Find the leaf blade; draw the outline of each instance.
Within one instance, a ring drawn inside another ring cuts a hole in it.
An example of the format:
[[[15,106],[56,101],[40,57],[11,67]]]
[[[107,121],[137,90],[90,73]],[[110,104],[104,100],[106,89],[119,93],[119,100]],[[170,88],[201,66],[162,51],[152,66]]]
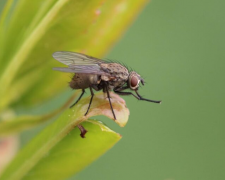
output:
[[[3,179],[11,179],[15,180],[20,179],[32,179],[32,174],[38,175],[37,171],[42,173],[48,166],[49,170],[53,166],[57,165],[54,160],[58,157],[48,159],[46,156],[51,155],[51,152],[61,152],[71,145],[75,148],[77,152],[81,152],[80,148],[76,146],[76,143],[72,143],[73,139],[67,135],[71,132],[76,134],[76,142],[82,143],[82,153],[89,156],[84,162],[80,160],[76,161],[77,158],[73,159],[73,163],[83,164],[81,165],[83,166],[70,169],[60,169],[63,167],[56,166],[61,173],[63,177],[69,176],[85,167],[95,159],[105,152],[117,142],[121,137],[120,135],[110,130],[101,123],[94,121],[88,121],[84,123],[85,128],[89,131],[86,135],[86,139],[90,144],[86,143],[79,136],[78,128],[75,128],[77,125],[87,120],[89,117],[97,115],[103,115],[113,118],[112,113],[107,98],[101,93],[94,96],[94,100],[87,116],[83,116],[89,103],[89,98],[82,99],[74,108],[68,109],[54,122],[46,128],[27,145],[17,156],[0,178]],[[117,118],[116,124],[117,123],[122,126],[126,124],[129,115],[129,111],[126,107],[124,100],[118,96],[111,93],[112,102]],[[63,157],[60,161],[68,162]],[[52,172],[48,173],[52,178]],[[63,144],[64,140],[68,143]],[[92,150],[94,154],[89,153]],[[43,169],[43,165],[47,167]],[[58,158],[62,158],[59,155]],[[43,173],[42,176],[47,173]],[[53,162],[49,164],[50,161]],[[126,114],[124,115],[119,114]]]
[[[68,136],[68,137],[63,139],[63,142],[56,146],[47,158],[42,160],[46,163],[41,163],[26,175],[25,180],[30,180],[35,178],[44,179],[50,179],[52,178],[58,180],[64,179],[75,174],[80,171],[103,154],[118,142],[121,138],[121,136],[113,131],[109,132],[105,131],[101,131],[99,125],[88,122],[81,123],[88,129],[88,132],[85,139],[82,139],[79,135],[80,131],[76,127]],[[52,169],[52,165],[53,164],[49,163],[52,158],[56,158],[56,156],[61,156],[53,163],[58,165]],[[61,169],[62,171],[55,172],[55,169]],[[50,167],[51,171],[46,172],[46,169],[49,169]],[[76,147],[79,147],[79,149],[74,147],[76,143]],[[57,152],[63,150],[59,153]],[[67,149],[64,148],[67,146]]]

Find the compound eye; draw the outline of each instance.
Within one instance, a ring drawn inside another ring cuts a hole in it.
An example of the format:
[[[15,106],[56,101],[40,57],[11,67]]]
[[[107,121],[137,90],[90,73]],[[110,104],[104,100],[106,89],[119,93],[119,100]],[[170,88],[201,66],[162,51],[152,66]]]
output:
[[[138,81],[137,77],[133,76],[132,75],[131,82],[131,87],[134,88],[138,85]]]

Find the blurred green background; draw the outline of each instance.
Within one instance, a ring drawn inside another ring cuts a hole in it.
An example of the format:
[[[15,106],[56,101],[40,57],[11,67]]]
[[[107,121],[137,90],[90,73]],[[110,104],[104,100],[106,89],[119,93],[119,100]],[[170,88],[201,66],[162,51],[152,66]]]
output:
[[[140,89],[140,93],[146,98],[163,101],[161,105],[145,102],[141,102],[132,97],[124,97],[131,112],[128,124],[123,129],[107,118],[99,117],[108,126],[123,136],[122,140],[103,156],[70,180],[105,179],[109,180],[120,179],[184,180],[225,180],[225,148],[224,144],[225,132],[225,96],[224,73],[225,65],[225,34],[225,2],[221,0],[209,1],[191,0],[187,1],[171,0],[152,0],[129,29],[106,57],[106,58],[123,62],[141,74],[147,83]],[[53,101],[31,111],[31,113],[47,112],[63,104],[72,92],[68,87],[68,91]],[[22,133],[23,144],[27,143],[32,137],[33,129]],[[42,128],[36,128],[36,133]]]
[[[161,105],[145,102],[141,102],[132,97],[124,97],[131,112],[128,124],[122,129],[108,119],[103,121],[114,130],[120,133],[123,137],[121,141],[102,157],[72,179],[80,180],[93,179],[105,179],[109,180],[120,179],[141,179],[164,180],[225,180],[225,94],[225,24],[225,1],[219,0],[211,1],[191,0],[187,1],[173,0],[153,0],[147,6],[123,37],[106,57],[124,62],[141,74],[148,83],[140,89],[140,93],[149,98],[163,101]]]

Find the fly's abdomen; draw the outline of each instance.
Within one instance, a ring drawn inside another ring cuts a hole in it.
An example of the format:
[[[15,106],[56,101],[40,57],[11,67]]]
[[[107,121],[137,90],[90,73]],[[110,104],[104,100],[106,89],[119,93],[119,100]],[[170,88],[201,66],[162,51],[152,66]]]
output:
[[[73,89],[85,89],[91,86],[92,85],[101,83],[100,82],[100,76],[98,75],[88,74],[84,74],[76,73],[73,77],[70,83],[70,87]]]

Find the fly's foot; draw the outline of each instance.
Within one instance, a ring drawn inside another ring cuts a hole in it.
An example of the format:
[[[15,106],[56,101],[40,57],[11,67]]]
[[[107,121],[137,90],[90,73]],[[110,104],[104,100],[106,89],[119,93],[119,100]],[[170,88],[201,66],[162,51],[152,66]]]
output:
[[[80,136],[83,138],[85,138],[85,134],[88,132],[83,126],[79,124],[79,125],[76,126],[79,128],[79,129],[81,133]]]

